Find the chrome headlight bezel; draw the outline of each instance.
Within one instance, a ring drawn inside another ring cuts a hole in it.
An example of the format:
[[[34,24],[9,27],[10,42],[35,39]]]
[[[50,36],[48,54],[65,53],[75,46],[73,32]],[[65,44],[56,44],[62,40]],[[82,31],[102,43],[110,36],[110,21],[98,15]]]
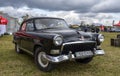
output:
[[[57,46],[61,45],[63,42],[63,37],[59,35],[55,35],[57,36],[54,36],[53,41],[53,43]]]
[[[99,41],[102,42],[104,41],[104,35],[100,34],[98,36]]]

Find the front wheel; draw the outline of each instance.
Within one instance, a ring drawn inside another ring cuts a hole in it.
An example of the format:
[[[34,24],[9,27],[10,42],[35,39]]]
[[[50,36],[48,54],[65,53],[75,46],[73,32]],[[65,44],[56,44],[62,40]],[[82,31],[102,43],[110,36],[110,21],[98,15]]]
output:
[[[76,59],[76,63],[77,62],[81,63],[86,64],[92,61],[93,57],[89,57],[91,58],[80,59]]]
[[[54,67],[53,63],[49,62],[45,57],[46,52],[45,54],[44,50],[43,52],[40,47],[36,49],[35,52],[35,61],[40,70],[47,72],[51,71]]]

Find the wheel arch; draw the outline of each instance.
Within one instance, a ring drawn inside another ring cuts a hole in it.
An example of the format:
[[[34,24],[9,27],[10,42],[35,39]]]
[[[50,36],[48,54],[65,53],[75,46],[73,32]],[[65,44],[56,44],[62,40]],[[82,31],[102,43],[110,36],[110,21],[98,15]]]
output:
[[[33,50],[33,55],[35,55],[35,52],[38,47],[42,47],[43,46],[39,44],[35,44]]]

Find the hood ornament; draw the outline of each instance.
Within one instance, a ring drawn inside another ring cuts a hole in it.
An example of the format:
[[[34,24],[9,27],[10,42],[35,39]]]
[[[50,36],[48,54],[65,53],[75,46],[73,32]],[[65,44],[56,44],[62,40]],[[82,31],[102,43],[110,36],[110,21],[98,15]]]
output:
[[[84,36],[81,35],[79,31],[75,31],[77,32],[78,35],[79,33],[79,38],[78,36],[79,40],[83,41],[81,40],[85,40]]]
[[[84,40],[85,40],[84,36],[80,35],[79,38],[79,40],[83,41]]]

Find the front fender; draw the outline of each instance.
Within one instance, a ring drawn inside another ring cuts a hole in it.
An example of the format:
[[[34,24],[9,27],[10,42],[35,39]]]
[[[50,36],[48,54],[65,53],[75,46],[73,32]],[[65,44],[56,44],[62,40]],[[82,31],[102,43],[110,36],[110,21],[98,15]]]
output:
[[[32,34],[36,37],[34,40],[34,51],[36,47],[39,46],[43,49],[41,50],[44,51],[48,54],[51,52],[49,51],[55,47],[55,46],[53,42],[54,35],[55,36],[59,34],[54,34],[40,33],[36,33]]]

